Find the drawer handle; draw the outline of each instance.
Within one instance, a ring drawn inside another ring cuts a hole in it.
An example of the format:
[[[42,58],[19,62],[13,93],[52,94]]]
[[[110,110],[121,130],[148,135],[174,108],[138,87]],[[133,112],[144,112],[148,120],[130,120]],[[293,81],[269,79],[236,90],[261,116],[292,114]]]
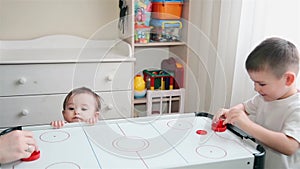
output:
[[[18,82],[18,83],[23,85],[24,84],[26,83],[27,79],[23,77],[19,79]]]
[[[106,77],[107,81],[112,81],[113,79],[113,75],[109,75]]]
[[[26,109],[23,109],[21,113],[23,116],[27,116],[29,113],[30,112]]]
[[[113,105],[112,104],[108,104],[107,107],[108,110],[112,110],[113,109]]]

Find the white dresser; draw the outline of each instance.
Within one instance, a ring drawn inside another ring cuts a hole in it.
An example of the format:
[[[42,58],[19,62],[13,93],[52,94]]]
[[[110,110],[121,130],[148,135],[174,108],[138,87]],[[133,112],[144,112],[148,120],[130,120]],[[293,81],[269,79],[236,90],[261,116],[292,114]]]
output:
[[[5,127],[18,125],[47,124],[54,120],[62,119],[62,105],[64,98],[68,92],[75,88],[84,86],[90,88],[98,93],[102,99],[101,110],[100,115],[102,119],[132,117],[132,89],[133,65],[135,60],[132,56],[130,45],[120,40],[89,40],[77,37],[66,35],[53,35],[31,40],[13,41],[0,41],[0,127]]]

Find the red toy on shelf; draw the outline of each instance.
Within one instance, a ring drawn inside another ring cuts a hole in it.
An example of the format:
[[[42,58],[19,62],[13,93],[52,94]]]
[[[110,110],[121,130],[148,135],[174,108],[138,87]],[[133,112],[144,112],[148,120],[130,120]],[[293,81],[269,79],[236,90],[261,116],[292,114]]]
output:
[[[171,74],[174,78],[175,79],[174,84],[174,89],[184,88],[184,69],[183,65],[179,60],[172,57],[166,59],[161,62],[161,68]]]
[[[155,89],[168,90],[172,90],[173,88],[174,78],[171,74],[164,70],[145,70],[143,71],[144,77],[144,79],[146,83],[147,89],[153,90]]]

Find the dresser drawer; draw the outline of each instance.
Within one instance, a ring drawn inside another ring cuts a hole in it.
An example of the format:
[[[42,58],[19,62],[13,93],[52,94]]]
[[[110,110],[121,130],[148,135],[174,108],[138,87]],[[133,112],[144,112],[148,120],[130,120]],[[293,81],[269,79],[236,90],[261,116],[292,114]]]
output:
[[[62,119],[62,106],[63,100],[66,95],[62,94],[60,95],[56,95],[34,96],[27,96],[5,97],[0,97],[0,127],[4,127],[20,125],[43,124],[50,124],[51,121],[55,120]]]
[[[63,101],[67,94],[58,94],[56,95],[48,95],[26,96],[0,97],[0,128],[5,127],[21,125],[46,124],[50,124],[51,121],[63,119],[62,114],[62,108]],[[119,91],[115,92],[97,92],[101,98],[101,110],[100,115],[101,119],[124,118],[131,117],[131,91]]]
[[[124,62],[108,63],[104,63],[82,64],[76,65],[76,69],[74,74],[73,85],[77,87],[86,86],[97,91],[112,91],[127,90],[131,90],[133,85],[132,83],[133,67],[133,62]]]
[[[131,113],[131,101],[132,91],[120,91],[116,92],[104,92],[98,93],[100,96],[102,100],[101,106],[100,119],[108,119],[123,118],[127,118],[132,116]]]
[[[131,90],[131,77],[133,73],[133,62],[124,62],[122,63],[84,63],[44,64],[34,64],[12,65],[0,65],[0,96],[24,95],[47,94],[55,94],[66,93],[75,88],[85,86],[97,91],[126,90]]]
[[[35,94],[61,93],[66,93],[72,89],[72,76],[75,65],[71,64],[29,64],[27,65],[0,65],[0,96],[22,95]]]

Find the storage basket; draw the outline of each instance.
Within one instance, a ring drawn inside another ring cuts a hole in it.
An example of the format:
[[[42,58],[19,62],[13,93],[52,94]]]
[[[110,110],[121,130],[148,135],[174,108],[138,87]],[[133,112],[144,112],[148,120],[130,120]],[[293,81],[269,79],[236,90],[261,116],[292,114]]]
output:
[[[180,19],[181,17],[182,12],[183,0],[152,0],[152,18],[159,19]]]
[[[179,41],[181,40],[181,36],[182,22],[179,20],[165,20],[151,19],[150,24],[152,26],[151,33],[151,40],[161,42],[170,42]]]

